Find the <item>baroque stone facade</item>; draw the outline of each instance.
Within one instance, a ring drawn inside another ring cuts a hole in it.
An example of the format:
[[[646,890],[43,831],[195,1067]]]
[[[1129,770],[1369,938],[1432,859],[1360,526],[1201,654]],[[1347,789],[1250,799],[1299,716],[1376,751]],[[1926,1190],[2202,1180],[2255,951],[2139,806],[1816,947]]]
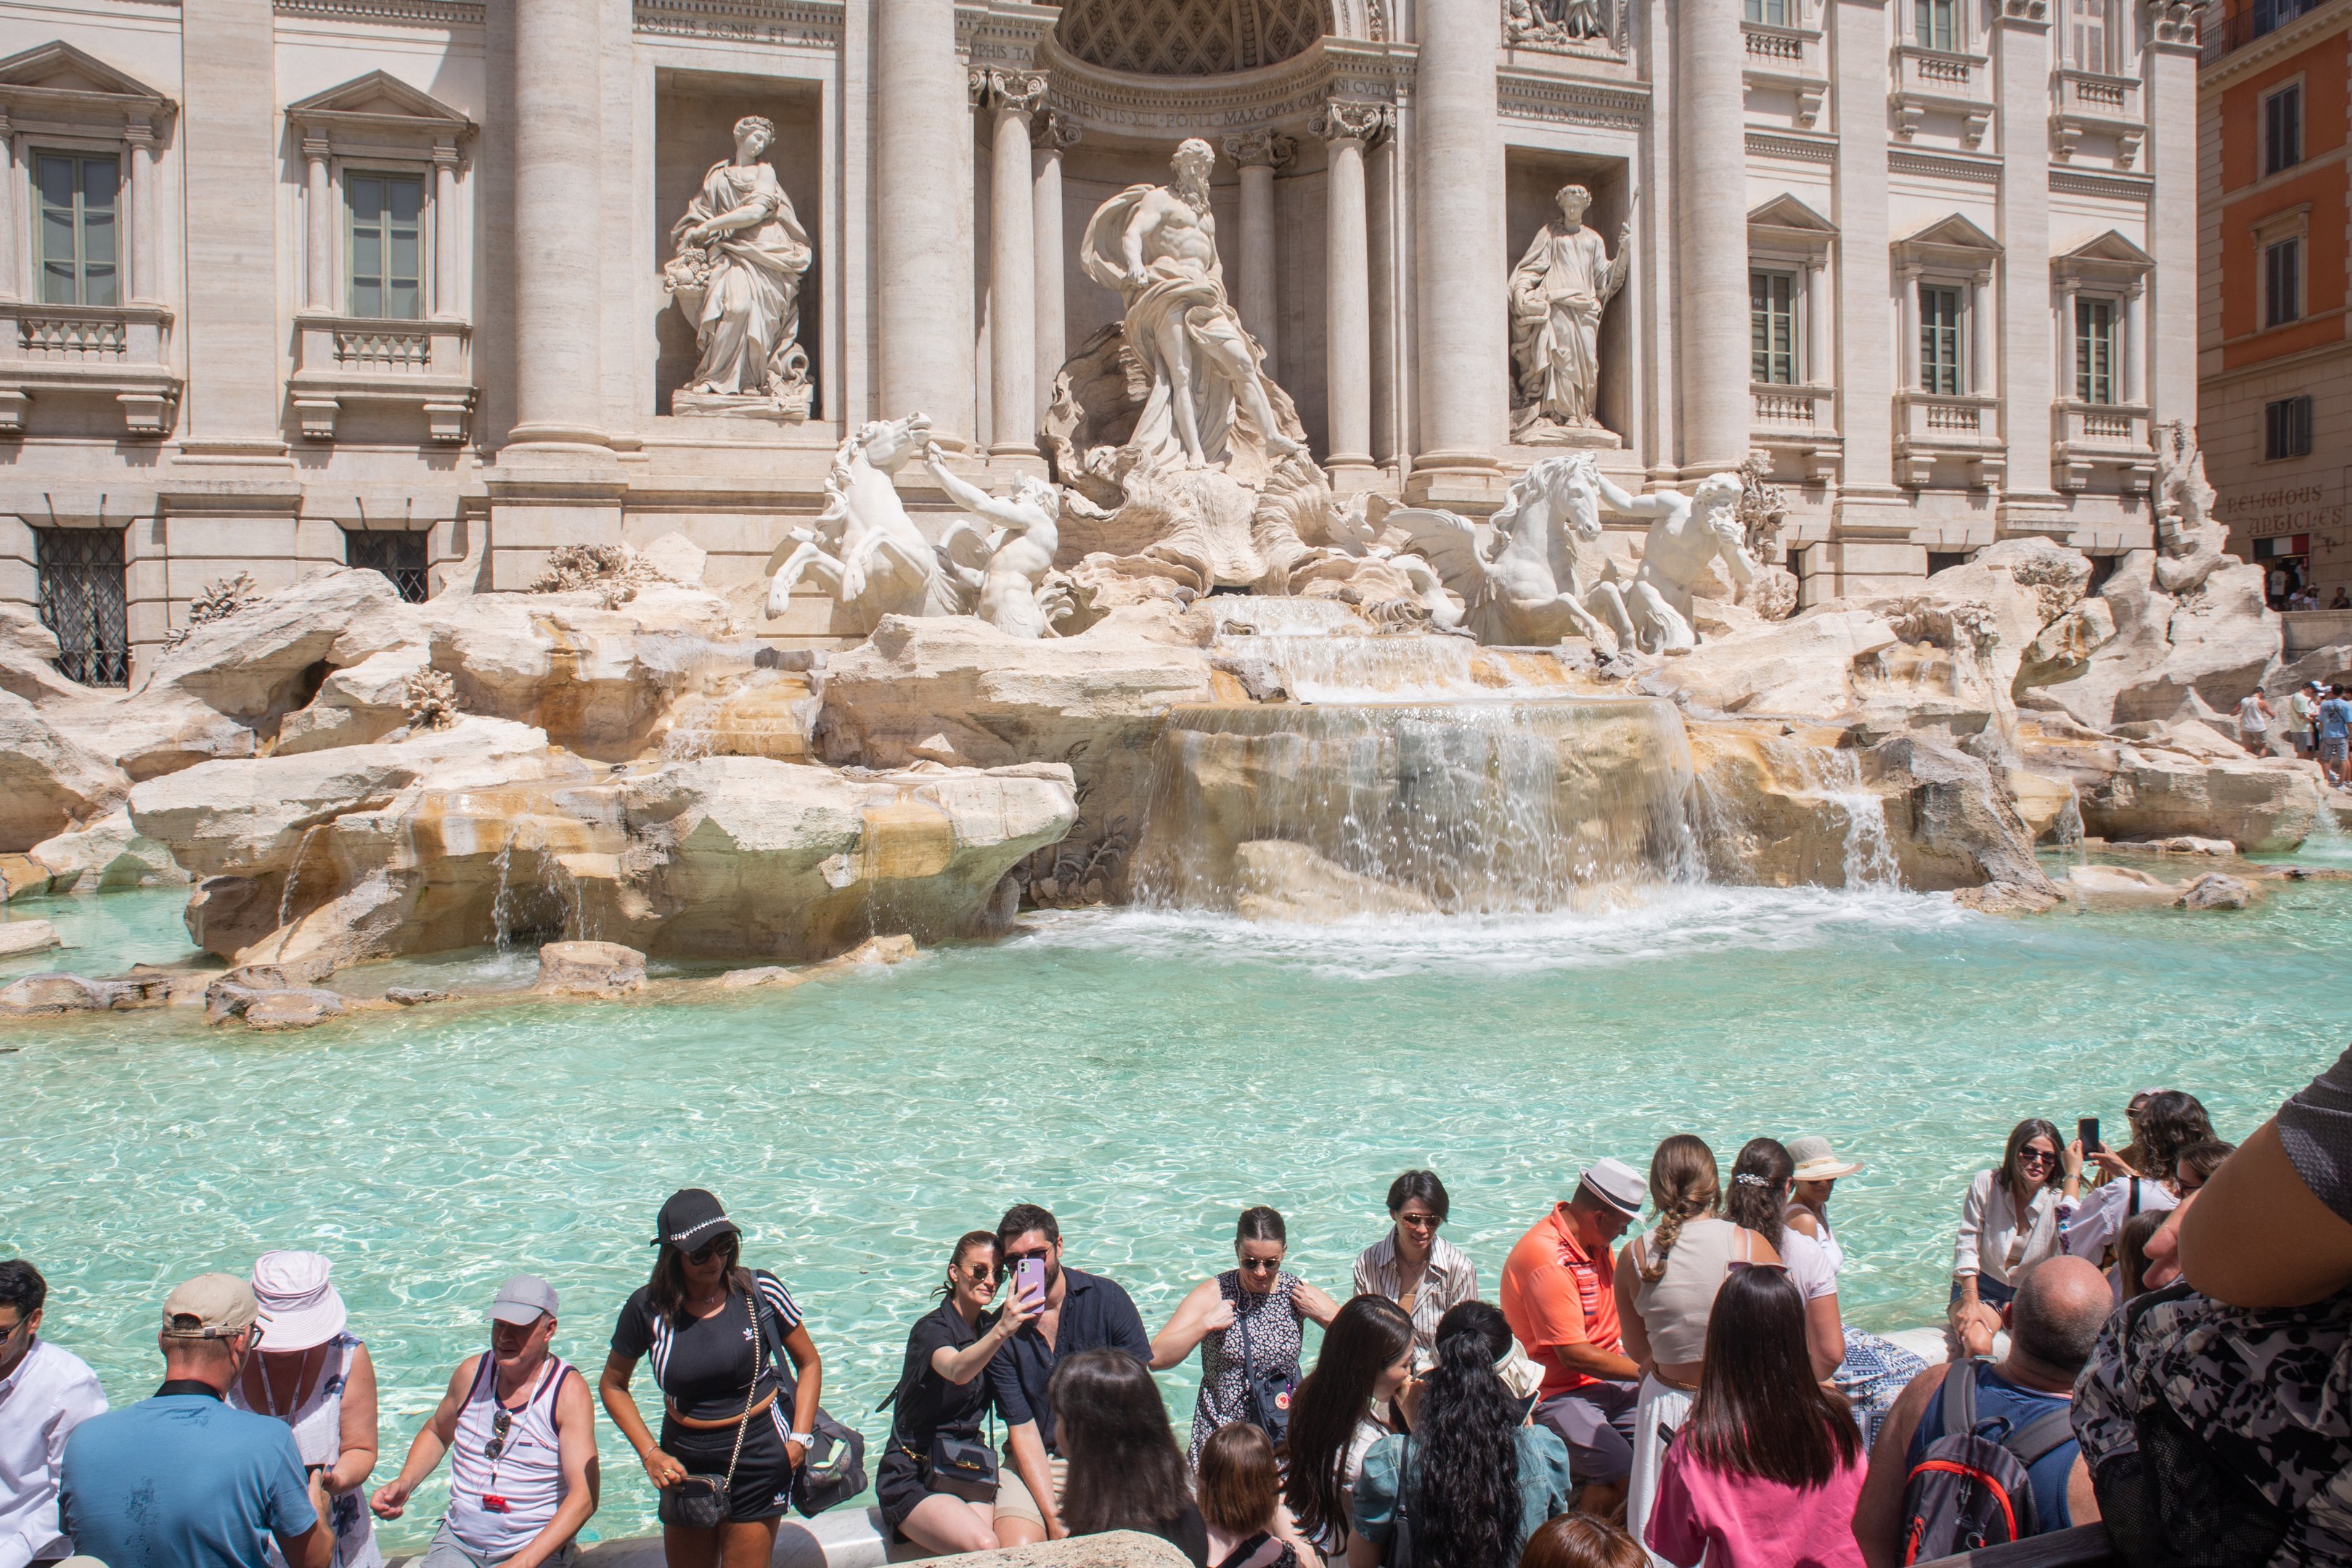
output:
[[[2156,424],[2195,415],[2195,31],[2182,5],[2132,0],[1419,0],[1402,28],[1394,0],[0,0],[0,600],[47,606],[79,677],[117,682],[160,647],[208,583],[243,572],[273,587],[328,563],[379,565],[409,593],[528,585],[558,545],[691,538],[710,584],[755,608],[793,537],[822,512],[835,450],[869,421],[926,414],[950,474],[997,496],[1046,471],[1039,434],[1065,362],[1124,308],[1078,257],[1089,216],[1197,137],[1217,151],[1208,189],[1231,300],[1334,489],[1484,514],[1553,446],[1521,445],[1528,380],[1513,364],[1513,268],[1578,185],[1613,281],[1595,317],[1566,296],[1527,299],[1570,322],[1597,469],[1626,491],[1697,480],[1764,450],[1790,504],[1769,551],[1814,597],[1895,587],[2005,536],[2049,536],[2103,555],[2148,544]],[[730,200],[728,179],[762,201],[777,267],[735,268],[771,293],[696,314],[672,307],[679,258],[679,214]],[[859,628],[813,587],[765,630],[791,640],[853,637]],[[937,538],[961,508],[924,464],[898,475],[911,516]],[[709,393],[713,356],[751,367]]]

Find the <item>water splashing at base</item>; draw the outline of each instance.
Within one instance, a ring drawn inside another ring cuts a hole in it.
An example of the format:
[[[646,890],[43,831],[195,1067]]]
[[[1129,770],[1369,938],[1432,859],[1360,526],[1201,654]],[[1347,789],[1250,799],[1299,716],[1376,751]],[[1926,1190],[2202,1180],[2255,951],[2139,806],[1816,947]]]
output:
[[[1842,867],[1845,889],[1901,890],[1903,884],[1900,868],[1894,852],[1882,796],[1863,784],[1858,761],[1852,751],[1813,751],[1810,752],[1822,798],[1838,807],[1846,819]]]

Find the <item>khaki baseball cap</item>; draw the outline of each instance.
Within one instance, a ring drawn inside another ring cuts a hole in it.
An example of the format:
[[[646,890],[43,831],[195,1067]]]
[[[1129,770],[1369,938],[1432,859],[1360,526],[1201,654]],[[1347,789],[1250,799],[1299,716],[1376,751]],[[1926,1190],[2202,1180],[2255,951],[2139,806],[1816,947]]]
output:
[[[163,1332],[165,1338],[194,1341],[231,1337],[255,1325],[258,1313],[257,1299],[247,1281],[233,1274],[215,1272],[200,1275],[173,1289],[163,1306]],[[192,1327],[184,1320],[194,1320]]]

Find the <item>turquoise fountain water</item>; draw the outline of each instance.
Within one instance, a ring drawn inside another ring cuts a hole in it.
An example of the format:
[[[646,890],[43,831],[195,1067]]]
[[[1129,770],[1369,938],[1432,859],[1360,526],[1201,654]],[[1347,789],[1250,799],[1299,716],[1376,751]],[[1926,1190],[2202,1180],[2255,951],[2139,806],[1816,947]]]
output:
[[[1227,1266],[1234,1213],[1263,1200],[1289,1215],[1296,1268],[1340,1292],[1354,1252],[1380,1234],[1385,1182],[1406,1164],[1434,1164],[1455,1194],[1452,1227],[1491,1289],[1507,1247],[1594,1154],[1642,1161],[1665,1131],[1699,1131],[1726,1161],[1748,1135],[1825,1132],[1868,1168],[1840,1186],[1832,1214],[1850,1256],[1842,1304],[1852,1321],[1882,1329],[1937,1319],[1960,1193],[2020,1115],[2120,1117],[2135,1088],[2177,1082],[2202,1094],[2227,1136],[2242,1136],[2352,1036],[2352,997],[2309,982],[2352,942],[2352,888],[2291,885],[2247,914],[1980,919],[1934,897],[1666,886],[1612,910],[1267,929],[1197,914],[1132,912],[1033,919],[1019,935],[852,980],[731,999],[414,1011],[284,1037],[209,1031],[184,1012],[63,1021],[0,1034],[8,1195],[0,1247],[37,1259],[54,1283],[47,1333],[92,1360],[119,1402],[152,1388],[156,1305],[174,1279],[289,1245],[325,1251],[381,1369],[386,1477],[453,1363],[482,1342],[481,1308],[505,1272],[535,1268],[564,1294],[561,1349],[594,1374],[618,1305],[647,1268],[653,1209],[677,1184],[711,1185],[748,1226],[751,1257],[791,1282],[826,1359],[827,1405],[868,1432],[951,1237],[1025,1197],[1058,1211],[1074,1262],[1119,1277],[1155,1328],[1191,1283]],[[176,892],[15,906],[58,921],[89,973],[184,953]],[[651,1489],[604,1424],[605,1537],[651,1529]],[[480,985],[527,977],[527,955],[400,966]],[[430,1492],[385,1539],[420,1545],[441,1505]],[[1163,1380],[1180,1416],[1192,1403],[1191,1371]],[[57,961],[0,964],[1,980]]]

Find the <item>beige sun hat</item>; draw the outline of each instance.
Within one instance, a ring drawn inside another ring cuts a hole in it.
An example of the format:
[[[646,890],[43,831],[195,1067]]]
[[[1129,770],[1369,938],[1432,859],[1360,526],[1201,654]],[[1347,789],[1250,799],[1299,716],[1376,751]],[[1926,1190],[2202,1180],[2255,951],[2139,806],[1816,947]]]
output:
[[[1864,1168],[1861,1163],[1837,1159],[1829,1138],[1822,1136],[1806,1136],[1792,1140],[1785,1146],[1794,1164],[1793,1181],[1832,1180],[1853,1174]]]

